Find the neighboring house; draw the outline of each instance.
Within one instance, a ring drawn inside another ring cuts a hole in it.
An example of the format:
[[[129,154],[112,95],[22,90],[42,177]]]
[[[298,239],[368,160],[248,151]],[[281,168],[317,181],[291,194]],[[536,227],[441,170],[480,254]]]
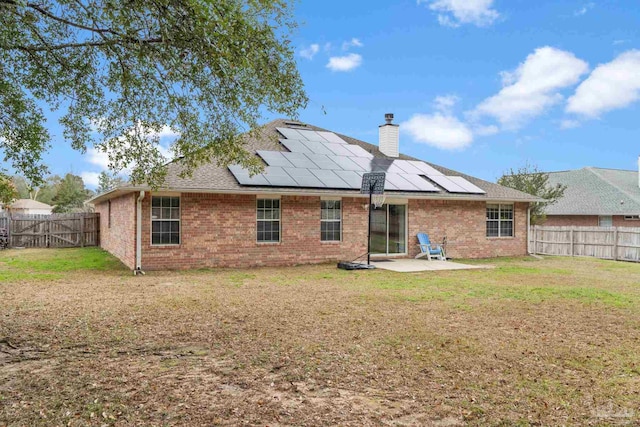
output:
[[[29,199],[19,199],[11,203],[7,208],[12,214],[32,214],[51,215],[53,207],[49,205],[35,200]]]
[[[90,199],[101,218],[101,246],[116,256],[131,268],[156,269],[290,265],[354,259],[367,253],[368,196],[360,193],[362,174],[370,170],[387,172],[386,204],[373,212],[372,252],[382,257],[413,257],[418,253],[417,232],[427,232],[435,243],[448,238],[447,255],[457,258],[472,258],[527,255],[528,206],[536,197],[399,154],[399,127],[391,122],[392,114],[386,124],[379,127],[380,147],[317,127],[284,120],[276,120],[262,127],[259,136],[246,140],[246,148],[261,157],[267,166],[264,173],[252,177],[239,166],[221,167],[213,162],[197,168],[191,177],[180,178],[182,168],[179,159],[170,164],[164,188],[153,192],[149,186],[122,186]]]
[[[549,183],[553,185],[562,184],[567,186],[562,198],[546,208],[547,219],[544,225],[555,226],[599,226],[640,227],[640,185],[639,172],[635,171],[587,167],[582,169],[549,173]]]

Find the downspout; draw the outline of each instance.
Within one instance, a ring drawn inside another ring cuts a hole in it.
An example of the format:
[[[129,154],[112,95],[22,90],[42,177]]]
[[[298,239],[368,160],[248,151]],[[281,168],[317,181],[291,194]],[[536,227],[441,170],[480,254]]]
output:
[[[531,220],[530,222],[531,216],[530,218],[531,212],[531,204],[530,202],[527,211],[527,251],[528,255],[531,255],[531,243],[530,238]]]
[[[134,275],[142,274],[142,275],[146,274],[141,270],[142,243],[141,245],[142,233],[142,201],[145,196],[145,191],[141,191],[137,199],[136,208],[136,255]]]

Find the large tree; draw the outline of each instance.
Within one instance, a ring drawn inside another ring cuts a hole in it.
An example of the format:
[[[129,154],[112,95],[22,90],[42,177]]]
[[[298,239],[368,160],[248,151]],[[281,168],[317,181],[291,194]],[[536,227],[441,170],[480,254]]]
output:
[[[539,170],[536,165],[526,164],[514,170],[512,167],[498,179],[497,183],[504,186],[516,189],[538,197],[546,201],[532,204],[531,209],[531,223],[535,225],[542,222],[546,219],[545,208],[554,203],[563,196],[566,186],[559,184],[553,185],[549,183],[549,175]]]
[[[55,205],[53,211],[55,213],[62,213],[69,212],[75,209],[79,209],[84,208],[84,202],[92,195],[91,191],[86,189],[83,181],[81,177],[68,173],[56,184],[56,193],[51,202]]]
[[[61,109],[64,138],[80,151],[91,145],[109,153],[110,167],[115,171],[132,167],[131,181],[157,185],[162,182],[165,160],[158,149],[159,134],[168,127],[179,135],[172,146],[173,155],[182,158],[187,172],[202,163],[217,160],[220,164],[240,163],[257,171],[260,165],[243,147],[239,134],[248,130],[255,132],[259,122],[270,112],[294,117],[307,101],[288,38],[295,25],[287,0],[0,0],[0,149],[6,157],[5,161],[37,187],[47,171],[41,156],[51,143],[42,109]]]

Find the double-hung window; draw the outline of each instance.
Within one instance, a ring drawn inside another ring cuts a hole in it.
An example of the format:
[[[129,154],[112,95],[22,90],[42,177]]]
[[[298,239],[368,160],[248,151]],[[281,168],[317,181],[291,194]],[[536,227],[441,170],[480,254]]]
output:
[[[257,242],[268,243],[276,243],[280,241],[280,199],[257,199]]]
[[[513,205],[497,204],[487,204],[486,213],[486,237],[514,237],[514,209]]]
[[[599,216],[598,219],[598,226],[601,227],[612,227],[613,225],[613,223],[612,216]]]
[[[321,200],[321,241],[341,241],[341,200]]]
[[[175,245],[180,244],[180,197],[170,196],[152,196],[152,215],[151,219],[152,225],[152,238],[151,243],[154,245]]]

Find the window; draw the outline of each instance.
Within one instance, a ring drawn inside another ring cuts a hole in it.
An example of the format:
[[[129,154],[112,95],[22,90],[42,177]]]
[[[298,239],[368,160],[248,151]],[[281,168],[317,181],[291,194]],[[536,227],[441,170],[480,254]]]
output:
[[[321,241],[341,241],[341,200],[321,200]]]
[[[257,199],[257,242],[276,243],[280,241],[280,199]]]
[[[598,225],[601,227],[613,227],[612,216],[599,216],[598,219]]]
[[[180,244],[180,197],[153,196],[152,201],[152,245],[175,245]]]
[[[514,235],[513,221],[514,217],[514,212],[513,205],[491,204],[487,204],[486,227],[486,237],[513,237]]]
[[[640,215],[626,215],[625,217],[624,215],[624,220],[628,220],[635,221],[640,220]]]

